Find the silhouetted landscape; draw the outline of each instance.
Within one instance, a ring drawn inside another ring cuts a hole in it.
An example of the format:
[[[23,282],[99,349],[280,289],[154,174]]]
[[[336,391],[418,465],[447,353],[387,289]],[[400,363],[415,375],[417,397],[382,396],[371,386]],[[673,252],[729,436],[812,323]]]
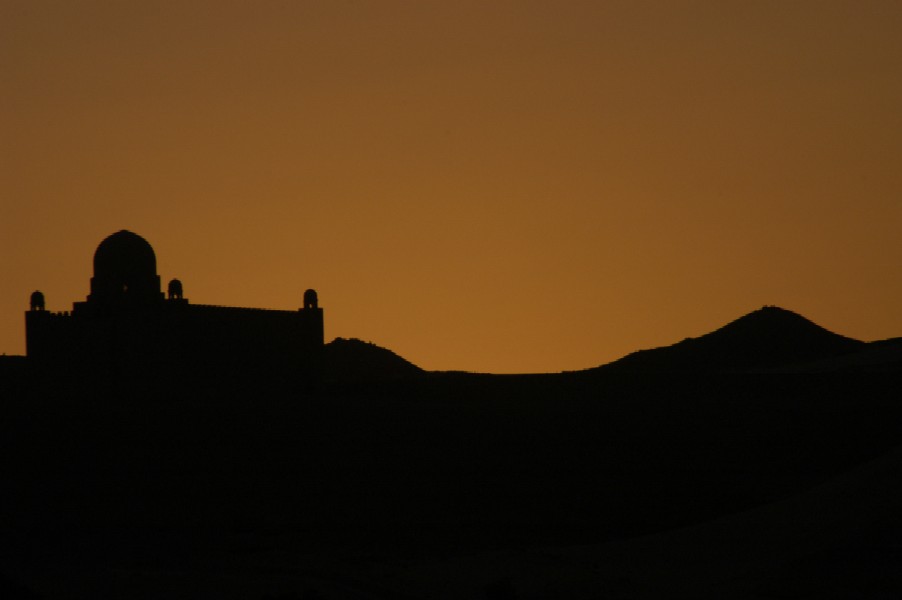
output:
[[[789,311],[767,306],[708,334],[581,372],[522,376],[427,372],[371,342],[337,339],[324,346],[321,378],[284,372],[260,378],[260,368],[161,372],[137,385],[125,376],[87,379],[13,356],[0,359],[4,483],[2,591],[5,598],[489,598],[793,597],[798,598],[887,597],[902,588],[898,569],[902,472],[900,381],[902,374],[902,339],[865,343],[832,333]]]
[[[902,3],[898,0],[421,2],[406,0],[314,2],[0,0],[0,407],[0,600],[653,600],[902,599],[902,128]]]
[[[706,334],[575,373],[508,375],[426,371],[387,349],[356,339],[323,340],[324,313],[315,290],[307,289],[296,311],[191,304],[177,278],[163,295],[153,247],[137,234],[123,230],[106,237],[95,250],[91,294],[70,311],[51,312],[43,292],[33,291],[25,317],[28,356],[0,358],[2,465],[0,591],[5,598],[647,598],[875,597],[902,590],[898,573],[902,461],[901,338],[868,343],[835,334],[791,311],[768,305]]]

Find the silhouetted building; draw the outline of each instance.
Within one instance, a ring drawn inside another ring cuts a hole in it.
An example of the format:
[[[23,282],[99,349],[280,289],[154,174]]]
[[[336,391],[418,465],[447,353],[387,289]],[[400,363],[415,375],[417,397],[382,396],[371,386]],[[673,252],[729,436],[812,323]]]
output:
[[[323,313],[314,289],[303,293],[303,308],[291,311],[190,304],[184,296],[182,281],[171,279],[164,297],[153,247],[139,235],[123,230],[104,239],[96,249],[93,260],[94,272],[86,302],[74,302],[72,312],[51,312],[46,310],[44,295],[38,290],[31,295],[30,308],[26,313],[26,352],[29,362],[54,368],[107,375],[151,375],[173,371],[185,374],[214,372],[227,373],[235,369],[312,375],[318,370],[324,342]]]

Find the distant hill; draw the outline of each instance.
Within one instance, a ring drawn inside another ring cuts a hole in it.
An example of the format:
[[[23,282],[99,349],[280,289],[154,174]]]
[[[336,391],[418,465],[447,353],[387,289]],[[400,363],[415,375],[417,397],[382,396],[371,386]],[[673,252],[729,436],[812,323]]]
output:
[[[324,378],[328,381],[354,382],[359,381],[391,381],[421,375],[423,370],[391,351],[374,344],[356,339],[336,338],[324,346]]]
[[[794,312],[774,306],[765,306],[699,338],[688,338],[671,346],[639,351],[597,369],[626,371],[685,372],[767,370],[833,359],[861,351],[867,347],[867,343],[831,332]]]
[[[872,373],[889,372],[902,373],[902,337],[883,340],[866,343],[864,347],[858,351],[820,359],[802,364],[796,364],[778,368],[771,370],[781,372],[803,372],[812,373],[835,372],[867,372]]]

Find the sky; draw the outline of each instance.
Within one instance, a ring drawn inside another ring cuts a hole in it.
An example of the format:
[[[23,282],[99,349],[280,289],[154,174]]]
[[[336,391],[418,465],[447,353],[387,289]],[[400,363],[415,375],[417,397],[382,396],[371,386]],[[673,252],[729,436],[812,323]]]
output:
[[[94,248],[104,237],[123,228],[136,232],[153,244],[162,281],[179,278],[191,303],[298,309],[304,289],[316,288],[325,314],[326,338],[358,338],[387,347],[425,369],[494,372],[551,372],[593,367],[632,352],[703,334],[766,304],[782,305],[836,332],[865,341],[902,335],[902,1],[735,1],[457,0],[199,1],[0,0],[0,353],[24,354],[24,314],[32,290],[44,292],[49,310],[66,311],[88,294]]]

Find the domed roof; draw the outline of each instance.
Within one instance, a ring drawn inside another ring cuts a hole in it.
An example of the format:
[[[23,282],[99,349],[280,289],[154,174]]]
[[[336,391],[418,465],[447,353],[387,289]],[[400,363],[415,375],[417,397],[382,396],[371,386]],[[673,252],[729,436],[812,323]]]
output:
[[[105,238],[96,249],[93,260],[95,277],[118,280],[130,280],[136,276],[141,277],[156,276],[156,258],[152,246],[142,237],[132,232],[125,230],[121,230]]]

